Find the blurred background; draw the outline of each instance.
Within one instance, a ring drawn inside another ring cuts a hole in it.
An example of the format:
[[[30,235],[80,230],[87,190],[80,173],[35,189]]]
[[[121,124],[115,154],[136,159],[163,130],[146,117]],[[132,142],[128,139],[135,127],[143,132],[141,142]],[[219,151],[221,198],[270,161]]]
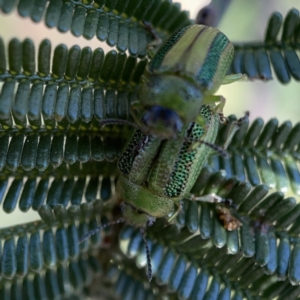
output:
[[[248,82],[239,82],[221,87],[217,94],[223,95],[227,100],[225,111],[225,115],[234,114],[238,116],[243,116],[246,110],[250,110],[250,120],[260,117],[266,121],[272,118],[278,118],[281,123],[289,119],[294,125],[300,121],[300,86],[293,78],[290,83],[283,85],[279,83],[273,74],[274,80],[267,82],[256,81]],[[219,29],[225,33],[231,41],[235,42],[252,41],[262,41],[264,38],[264,33],[269,17],[273,12],[278,11],[285,17],[288,11],[292,8],[300,9],[300,4],[299,0],[287,0],[283,1],[277,0],[254,0],[250,1],[246,0],[233,0],[230,5],[219,24]],[[106,43],[102,43],[96,38],[89,41],[81,37],[79,38],[75,37],[69,32],[62,34],[55,29],[50,29],[45,26],[43,22],[39,24],[33,23],[30,19],[22,18],[15,12],[9,15],[4,15],[0,10],[0,34],[6,45],[11,38],[16,37],[22,41],[26,38],[31,38],[37,47],[43,39],[47,38],[51,40],[52,45],[52,49],[58,44],[63,43],[70,47],[77,43],[80,47],[89,46],[94,49],[100,46],[106,51],[110,50]],[[1,218],[0,227],[5,227],[11,224],[22,223],[39,218],[35,212],[29,213],[21,213],[17,208],[13,214],[7,214],[0,212]],[[190,12],[190,17],[194,19],[201,8],[207,5],[211,1],[203,0],[172,0],[175,2],[180,2],[183,9]]]

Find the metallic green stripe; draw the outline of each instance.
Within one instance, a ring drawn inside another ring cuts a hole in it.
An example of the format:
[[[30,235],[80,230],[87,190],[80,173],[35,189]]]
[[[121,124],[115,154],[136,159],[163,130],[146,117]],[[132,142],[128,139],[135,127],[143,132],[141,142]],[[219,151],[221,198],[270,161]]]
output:
[[[152,72],[160,67],[164,58],[167,53],[177,42],[180,38],[192,25],[190,26],[185,27],[178,31],[170,37],[167,41],[158,51],[150,62],[148,66],[149,71]]]
[[[209,86],[212,82],[213,78],[216,73],[218,66],[219,61],[221,56],[223,52],[226,48],[229,42],[228,38],[222,33],[220,31],[216,36],[211,44],[211,45],[207,52],[207,56],[203,65],[200,70],[199,74],[197,76],[197,81],[200,85],[201,86],[205,88],[209,88]]]
[[[188,141],[184,142],[182,146],[177,159],[175,163],[169,180],[165,188],[165,195],[171,198],[180,196],[186,188],[189,181],[190,172],[201,160],[203,164],[210,152],[209,149],[205,149],[205,153],[200,147],[191,151],[187,151],[191,145],[195,141],[201,140],[201,138],[205,133],[205,129],[199,125],[195,123],[191,123],[191,125],[187,131],[187,137],[193,141]],[[206,120],[208,124],[211,122],[212,116],[212,112],[209,106],[205,105],[201,107],[201,116]],[[199,151],[203,152],[199,160]]]

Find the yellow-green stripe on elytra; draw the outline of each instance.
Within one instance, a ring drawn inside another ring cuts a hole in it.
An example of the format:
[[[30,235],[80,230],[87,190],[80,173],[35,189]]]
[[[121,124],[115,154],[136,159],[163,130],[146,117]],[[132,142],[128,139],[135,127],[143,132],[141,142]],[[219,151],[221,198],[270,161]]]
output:
[[[153,59],[150,62],[148,66],[148,70],[151,72],[155,71],[156,70],[161,67],[162,62],[165,58],[168,52],[169,53],[173,46],[173,45],[177,43],[177,42],[182,36],[191,26],[187,26],[174,33],[159,50],[155,55]]]
[[[156,54],[149,65],[149,72],[158,74],[169,73],[174,73],[193,81],[205,94],[208,90],[211,94],[218,89],[222,82],[232,61],[234,50],[233,46],[225,35],[216,28],[209,27],[202,25],[194,25],[185,28],[174,35],[168,41]]]

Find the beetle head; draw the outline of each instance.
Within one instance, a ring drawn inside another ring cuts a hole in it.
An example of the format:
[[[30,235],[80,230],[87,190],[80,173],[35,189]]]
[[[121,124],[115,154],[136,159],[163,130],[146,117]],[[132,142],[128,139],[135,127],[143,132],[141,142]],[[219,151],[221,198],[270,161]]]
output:
[[[187,125],[195,119],[198,114],[203,101],[203,96],[198,87],[197,87],[186,79],[179,76],[166,74],[164,75],[152,75],[148,74],[143,77],[142,85],[138,97],[140,103],[145,112],[143,116],[143,120],[150,133],[164,139],[176,137],[182,129],[183,125]]]

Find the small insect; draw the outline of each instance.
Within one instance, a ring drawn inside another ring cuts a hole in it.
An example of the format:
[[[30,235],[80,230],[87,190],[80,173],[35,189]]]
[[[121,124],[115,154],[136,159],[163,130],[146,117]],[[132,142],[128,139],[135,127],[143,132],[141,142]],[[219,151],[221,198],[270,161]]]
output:
[[[180,210],[183,197],[192,201],[202,201],[214,203],[221,203],[225,200],[213,194],[199,197],[189,194],[200,172],[210,155],[217,153],[227,157],[226,148],[241,123],[248,117],[249,113],[243,118],[232,124],[224,148],[215,145],[220,121],[220,115],[215,104],[208,105],[203,105],[200,110],[199,119],[202,125],[193,122],[183,128],[177,139],[162,140],[152,135],[147,136],[140,130],[135,130],[125,146],[123,153],[118,163],[120,174],[116,188],[117,197],[122,203],[123,218],[96,228],[82,237],[81,241],[83,241],[100,229],[118,223],[125,222],[139,228],[145,243],[148,268],[148,280],[152,280],[152,272],[150,255],[145,235],[145,229],[153,224],[157,218],[166,218],[170,222],[176,217]]]
[[[192,122],[200,123],[199,112],[202,105],[220,102],[215,111],[221,112],[226,100],[221,96],[213,95],[222,84],[228,84],[243,78],[242,74],[226,75],[233,59],[234,47],[225,35],[217,29],[202,25],[192,25],[183,28],[171,36],[156,52],[148,51],[152,57],[142,78],[137,103],[133,105],[132,113],[135,123],[114,119],[104,120],[101,125],[118,123],[129,124],[139,129],[148,135],[152,135],[161,139],[177,138],[182,130]],[[146,23],[146,29],[151,30],[150,24]]]

